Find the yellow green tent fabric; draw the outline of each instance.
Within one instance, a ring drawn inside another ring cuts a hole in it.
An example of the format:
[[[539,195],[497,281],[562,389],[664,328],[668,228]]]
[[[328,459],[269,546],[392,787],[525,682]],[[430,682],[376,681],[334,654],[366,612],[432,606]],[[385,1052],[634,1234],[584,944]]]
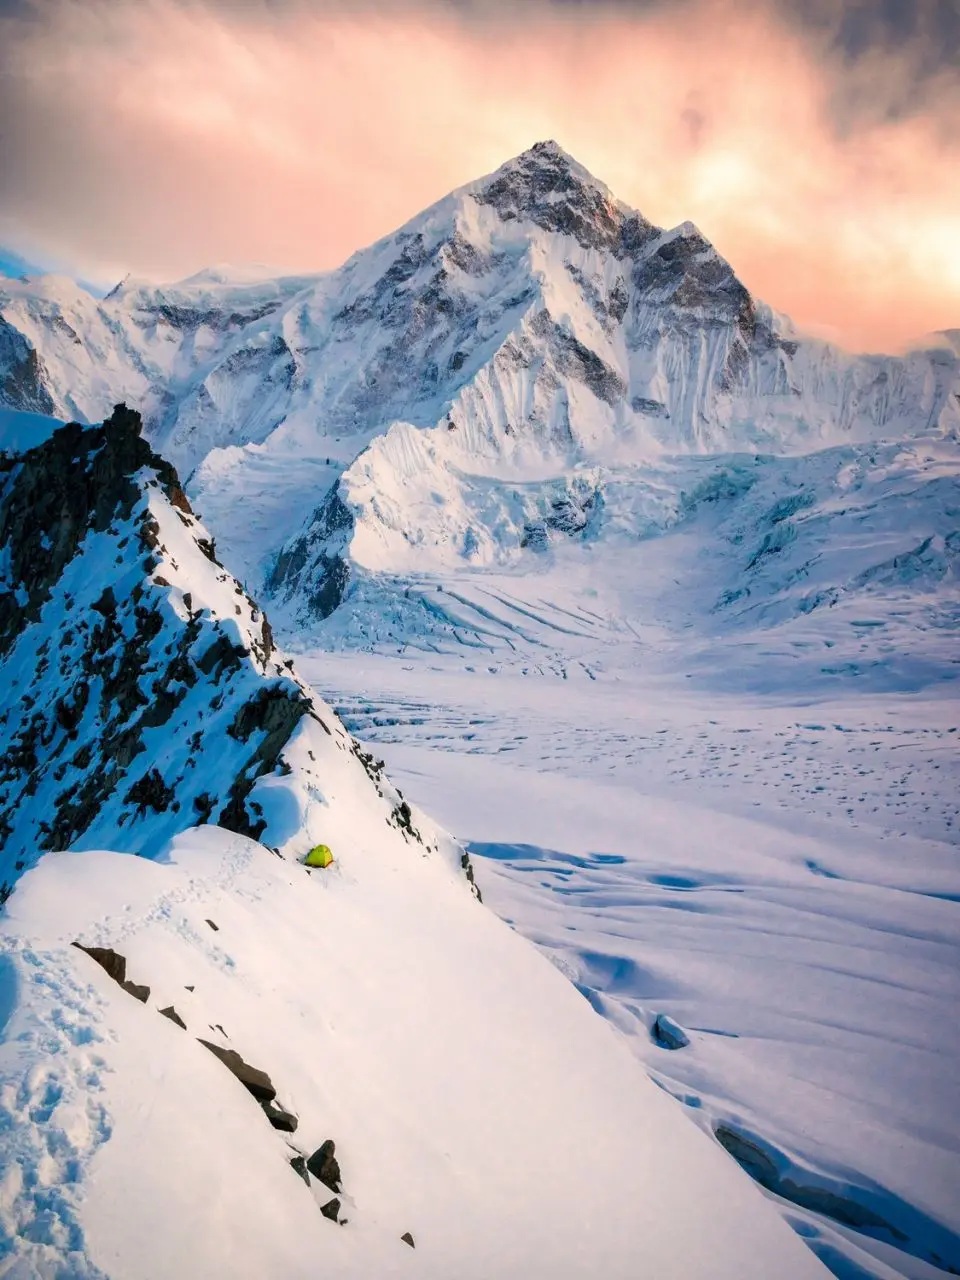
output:
[[[323,868],[328,867],[333,861],[333,855],[329,847],[323,844],[317,844],[307,855],[304,861],[306,866],[310,867]]]

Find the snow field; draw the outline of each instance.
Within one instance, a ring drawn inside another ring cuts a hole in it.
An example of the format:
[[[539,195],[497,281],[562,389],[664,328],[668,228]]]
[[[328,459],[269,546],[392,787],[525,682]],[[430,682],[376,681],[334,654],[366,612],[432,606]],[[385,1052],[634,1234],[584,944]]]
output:
[[[50,855],[21,881],[0,927],[6,970],[17,990],[0,1053],[5,1098],[30,1085],[35,1100],[45,1069],[57,1078],[44,1109],[19,1116],[21,1192],[13,1212],[35,1215],[31,1230],[4,1242],[10,1274],[69,1274],[116,1277],[315,1276],[318,1265],[344,1276],[634,1276],[639,1259],[659,1274],[722,1277],[821,1275],[814,1257],[763,1205],[753,1186],[639,1071],[621,1037],[595,1016],[569,983],[483,908],[445,866],[396,841],[386,844],[358,808],[356,837],[332,875],[312,874],[244,838],[210,828],[186,833],[156,863],[110,852]],[[321,1216],[316,1198],[288,1166],[292,1143],[307,1153],[328,1137],[335,1138],[344,1181],[343,1228]],[[294,1136],[279,1134],[196,1036],[228,1045],[271,1076],[280,1103],[300,1117]],[[132,979],[152,987],[146,1006],[129,996],[70,941],[121,951]],[[44,1186],[60,1179],[43,1150],[59,1145],[70,1152],[72,1178],[57,1201],[44,1201]],[[76,1123],[76,1112],[90,1106],[84,1073],[96,1072],[96,1125]],[[171,1002],[188,1026],[185,1032],[156,1012]],[[51,1028],[66,1022],[75,1029],[57,1040]],[[415,1236],[414,1252],[399,1240],[405,1230]]]
[[[958,1048],[952,1015],[959,999],[956,702],[899,695],[789,700],[724,689],[722,668],[709,694],[663,672],[645,681],[639,672],[522,675],[519,663],[488,666],[409,653],[404,661],[367,655],[301,657],[300,666],[321,686],[354,732],[383,756],[403,787],[468,844],[485,901],[543,952],[622,1033],[651,1076],[709,1133],[722,1125],[758,1146],[781,1179],[780,1209],[839,1276],[907,1276],[927,1280],[957,1265],[959,1240],[960,1134],[955,1118]],[[652,1028],[659,1013],[674,1019],[691,1043],[673,1052],[658,1043]]]

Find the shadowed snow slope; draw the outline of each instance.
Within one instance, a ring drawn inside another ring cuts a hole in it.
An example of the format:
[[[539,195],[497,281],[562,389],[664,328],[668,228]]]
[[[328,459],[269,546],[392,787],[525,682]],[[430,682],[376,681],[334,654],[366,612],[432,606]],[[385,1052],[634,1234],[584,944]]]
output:
[[[635,1277],[638,1273],[733,1280],[817,1277],[821,1266],[737,1169],[642,1073],[619,1034],[596,1015],[559,973],[470,896],[449,868],[391,835],[359,790],[338,799],[351,813],[351,838],[338,872],[314,875],[243,837],[210,827],[184,834],[158,862],[107,852],[49,854],[19,883],[0,926],[3,993],[12,1005],[0,1051],[6,1178],[0,1193],[0,1251],[5,1274],[155,1280],[179,1277],[463,1277]],[[196,1037],[236,1051],[270,1076],[279,1103],[300,1120],[292,1136],[273,1130],[259,1105]],[[313,1177],[307,1187],[288,1161],[333,1137],[343,1181],[339,1226],[319,1213],[334,1195]],[[145,1004],[132,998],[71,941],[120,951],[134,980],[151,987]],[[186,1030],[157,1014],[172,1003]]]

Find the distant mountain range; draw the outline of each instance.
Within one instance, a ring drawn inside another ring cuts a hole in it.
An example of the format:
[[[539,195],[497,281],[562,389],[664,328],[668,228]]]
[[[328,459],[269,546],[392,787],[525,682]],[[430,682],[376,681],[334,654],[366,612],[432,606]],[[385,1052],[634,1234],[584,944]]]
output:
[[[151,445],[177,466],[231,569],[268,598],[284,635],[355,647],[477,645],[509,650],[570,648],[559,615],[533,606],[546,589],[549,608],[572,612],[580,650],[629,637],[631,571],[623,549],[657,540],[665,565],[673,556],[664,534],[699,528],[711,568],[692,607],[708,633],[779,624],[866,593],[916,596],[939,583],[935,613],[954,590],[960,521],[956,516],[956,441],[960,430],[960,330],[933,336],[907,356],[851,355],[798,331],[752,294],[692,223],[664,231],[622,203],[554,143],[540,143],[486,178],[462,188],[328,274],[270,279],[219,268],[165,288],[127,280],[99,302],[62,277],[0,284],[0,402],[12,408],[96,422],[120,399],[141,409]],[[588,562],[593,591],[606,586],[599,635],[595,606],[566,588]],[[564,588],[545,584],[562,560]],[[669,626],[678,606],[664,602]]]

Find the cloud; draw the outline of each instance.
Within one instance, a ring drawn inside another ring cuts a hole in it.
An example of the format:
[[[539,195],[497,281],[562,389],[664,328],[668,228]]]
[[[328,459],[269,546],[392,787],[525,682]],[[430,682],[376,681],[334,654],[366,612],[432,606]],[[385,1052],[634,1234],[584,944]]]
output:
[[[890,348],[930,328],[960,325],[960,87],[949,53],[958,31],[938,0],[841,5],[831,0],[749,2],[541,3],[306,3],[302,0],[15,0],[0,0],[0,238],[28,255],[58,259],[98,278],[133,273],[170,280],[217,261],[268,262],[280,269],[322,269],[392,229],[455,186],[489,171],[539,138],[554,137],[627,201],[661,224],[696,221],[757,293],[804,325],[857,346]]]

